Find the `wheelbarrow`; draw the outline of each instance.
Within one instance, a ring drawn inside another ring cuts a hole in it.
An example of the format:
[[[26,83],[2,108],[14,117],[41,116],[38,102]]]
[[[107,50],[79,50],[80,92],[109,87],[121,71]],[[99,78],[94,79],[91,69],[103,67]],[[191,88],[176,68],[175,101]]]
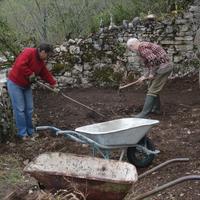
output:
[[[34,160],[27,165],[24,169],[24,172],[28,173],[33,177],[38,180],[40,186],[43,186],[43,188],[52,191],[67,190],[65,189],[70,188],[78,194],[83,194],[80,196],[85,197],[79,200],[122,200],[127,194],[134,183],[149,174],[161,168],[162,167],[174,162],[184,162],[190,160],[186,158],[180,158],[169,160],[138,176],[135,166],[126,162],[119,161],[115,160],[108,160],[100,158],[96,158],[87,156],[82,156],[73,154],[69,154],[57,152],[52,153],[44,153],[40,155]],[[194,175],[179,178],[163,185],[159,186],[152,190],[135,197],[130,198],[136,200],[144,199],[158,192],[184,181],[193,180],[200,180],[200,176]]]
[[[30,163],[25,167],[24,171],[32,176],[38,180],[40,186],[48,190],[55,190],[55,191],[71,187],[78,192],[80,192],[85,196],[87,200],[119,200],[124,198],[131,186],[138,178],[136,168],[131,164],[114,160],[108,160],[100,158],[96,158],[87,156],[54,152],[55,153],[45,153],[38,156],[34,161]]]
[[[109,159],[109,155],[111,150],[117,149],[121,149],[121,154],[119,158],[120,162],[122,160],[126,150],[128,161],[133,164],[137,167],[145,167],[149,166],[152,162],[155,156],[159,151],[155,149],[155,147],[153,143],[147,136],[148,131],[155,125],[159,123],[159,121],[150,119],[134,118],[123,118],[84,126],[75,129],[75,131],[67,130],[61,130],[55,127],[51,126],[40,126],[36,127],[36,131],[44,130],[48,129],[52,130],[54,134],[59,135],[63,135],[67,138],[81,143],[89,144],[92,149],[94,157],[98,151],[105,159]]]

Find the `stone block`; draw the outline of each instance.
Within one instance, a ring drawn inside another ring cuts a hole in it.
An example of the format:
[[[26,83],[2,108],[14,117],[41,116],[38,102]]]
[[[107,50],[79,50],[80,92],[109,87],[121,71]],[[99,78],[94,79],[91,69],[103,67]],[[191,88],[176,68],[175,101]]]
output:
[[[175,24],[180,25],[180,24],[184,24],[188,23],[188,20],[186,19],[176,19],[175,22]]]
[[[193,41],[193,37],[191,36],[185,36],[183,37],[175,37],[175,40],[180,41]]]
[[[176,50],[185,52],[188,51],[193,50],[194,46],[193,44],[189,45],[175,45]]]

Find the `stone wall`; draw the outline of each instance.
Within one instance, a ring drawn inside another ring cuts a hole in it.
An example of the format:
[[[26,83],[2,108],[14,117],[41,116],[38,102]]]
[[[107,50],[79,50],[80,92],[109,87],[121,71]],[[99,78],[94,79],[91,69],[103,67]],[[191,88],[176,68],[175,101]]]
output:
[[[171,77],[182,76],[195,72],[199,62],[195,57],[196,47],[194,44],[194,38],[199,27],[200,7],[199,3],[197,0],[194,5],[189,7],[187,11],[174,15],[167,16],[162,20],[155,19],[150,17],[143,20],[141,20],[138,16],[131,21],[124,20],[121,26],[116,26],[112,21],[109,27],[103,27],[101,23],[100,30],[96,33],[92,34],[87,38],[71,39],[66,41],[55,49],[56,53],[54,59],[50,65],[57,76],[60,86],[83,87],[90,87],[91,85],[104,86],[113,86],[117,85],[124,80],[134,79],[135,77],[140,75],[141,69],[139,66],[138,58],[135,54],[127,51],[125,47],[127,40],[131,37],[136,37],[141,40],[155,42],[163,46],[169,54],[171,60],[174,64],[174,71]]]
[[[199,60],[194,57],[197,50],[194,41],[195,36],[200,23],[200,3],[196,0],[193,6],[190,6],[186,12],[173,16],[169,16],[162,20],[155,19],[150,17],[144,20],[137,17],[132,20],[131,22],[124,20],[122,26],[115,26],[112,21],[109,27],[100,27],[100,29],[97,33],[91,34],[88,38],[71,39],[56,47],[55,50],[55,55],[48,65],[56,75],[58,82],[61,87],[67,87],[65,86],[76,87],[107,86],[118,86],[120,82],[132,80],[140,76],[141,70],[137,56],[133,53],[126,50],[126,42],[131,37],[137,37],[139,39],[158,43],[164,47],[168,53],[172,62],[174,63],[174,70],[171,78],[188,74],[195,73],[197,68],[199,67]],[[12,111],[7,92],[5,88],[5,77],[6,71],[0,70],[0,142],[5,141],[15,134],[15,128],[13,124]],[[200,43],[200,38],[195,42]]]

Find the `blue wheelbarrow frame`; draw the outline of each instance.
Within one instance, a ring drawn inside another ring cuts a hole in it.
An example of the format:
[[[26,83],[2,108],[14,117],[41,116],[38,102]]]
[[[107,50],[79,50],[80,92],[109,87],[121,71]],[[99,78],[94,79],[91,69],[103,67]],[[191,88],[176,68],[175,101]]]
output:
[[[127,155],[129,162],[139,167],[145,167],[151,164],[156,154],[158,154],[160,150],[156,150],[150,139],[146,135],[150,129],[153,125],[159,123],[159,121],[155,120],[140,119],[126,118],[121,119],[113,120],[106,122],[98,123],[77,128],[75,131],[69,130],[62,130],[56,127],[52,126],[40,126],[36,127],[36,131],[49,130],[58,136],[61,135],[70,140],[80,143],[89,145],[92,151],[94,157],[99,152],[103,158],[108,159],[110,158],[110,151],[115,149],[120,149],[121,151],[119,160],[122,160],[126,151],[127,151]],[[145,155],[144,160],[136,162],[136,158],[135,154],[139,152]]]

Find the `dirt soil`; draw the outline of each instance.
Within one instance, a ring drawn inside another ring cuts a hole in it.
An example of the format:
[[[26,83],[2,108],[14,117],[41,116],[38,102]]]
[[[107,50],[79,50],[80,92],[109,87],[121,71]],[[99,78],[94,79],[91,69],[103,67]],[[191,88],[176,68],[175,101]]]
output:
[[[183,176],[192,175],[200,175],[200,162],[199,158],[200,152],[200,126],[199,122],[200,116],[200,92],[198,78],[195,76],[189,78],[170,80],[161,94],[162,111],[162,115],[151,115],[150,118],[159,120],[160,124],[152,128],[148,135],[160,151],[154,160],[152,165],[144,169],[137,169],[139,174],[170,159],[179,158],[190,158],[189,162],[180,163],[180,162],[171,164],[138,181],[127,196],[126,199],[131,199],[138,195],[151,190],[158,186]],[[44,89],[38,89],[34,91],[35,113],[37,116],[37,125],[49,125],[64,129],[73,130],[80,126],[113,119],[127,117],[137,113],[141,110],[144,101],[146,86],[141,87],[133,87],[125,90],[119,95],[116,89],[101,89],[97,88],[83,89],[62,89],[63,93],[91,107],[106,116],[106,120],[102,118],[90,111],[76,104],[71,102],[60,95],[52,93]],[[0,155],[7,155],[15,158],[19,160],[21,169],[30,161],[39,154],[49,151],[54,152],[56,151],[92,155],[91,151],[86,147],[74,142],[64,139],[66,138],[54,136],[48,132],[42,131],[35,142],[31,141],[22,143],[15,140],[0,146]],[[194,180],[182,183],[158,193],[147,199],[152,200],[196,200],[200,199],[200,181]],[[0,186],[1,196],[6,195],[16,187],[6,182],[7,185]],[[26,178],[23,185],[32,184],[32,180]],[[120,156],[114,153],[111,158],[116,159]]]

